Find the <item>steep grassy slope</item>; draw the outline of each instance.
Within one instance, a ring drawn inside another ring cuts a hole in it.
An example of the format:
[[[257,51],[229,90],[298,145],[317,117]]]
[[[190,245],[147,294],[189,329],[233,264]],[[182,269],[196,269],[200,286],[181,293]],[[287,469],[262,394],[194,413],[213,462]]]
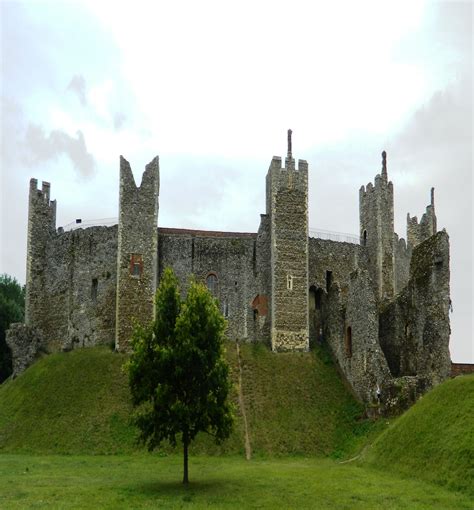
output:
[[[129,453],[140,449],[135,443],[136,430],[128,424],[131,410],[128,393],[127,378],[122,369],[127,356],[111,352],[103,347],[51,355],[40,360],[19,377],[0,386],[0,450],[11,451],[62,453]],[[365,436],[381,425],[359,420],[362,410],[345,388],[325,352],[294,354],[273,354],[262,346],[243,345],[240,349],[242,376],[242,391],[248,426],[248,437],[253,454],[278,454],[291,453],[331,455],[337,457],[350,455],[365,441]],[[239,357],[234,343],[228,343],[227,356],[236,388],[232,396],[237,408],[237,418],[234,434],[221,446],[216,446],[207,435],[201,433],[193,447],[194,453],[222,454],[244,452],[245,429],[242,411],[238,405]]]
[[[128,399],[127,380],[121,369],[126,357],[106,349],[85,349],[67,353],[60,353],[48,356],[37,362],[19,377],[0,386],[0,449],[11,451],[19,451],[71,453],[79,452],[112,453],[127,452],[133,449],[134,430],[127,423],[131,409]]]
[[[449,488],[464,491],[474,497],[474,375],[460,377],[447,381],[428,393],[378,437],[366,455],[366,463],[375,467],[398,472],[406,475],[420,477],[428,481],[443,485]]]
[[[379,429],[383,422],[375,423],[360,419],[363,410],[344,386],[328,354],[323,349],[310,353],[284,353],[274,354],[260,344],[247,345],[240,348],[243,376],[243,391],[249,427],[250,444],[254,453],[304,453],[330,455],[334,457],[340,457],[352,454],[367,440],[366,436]]]

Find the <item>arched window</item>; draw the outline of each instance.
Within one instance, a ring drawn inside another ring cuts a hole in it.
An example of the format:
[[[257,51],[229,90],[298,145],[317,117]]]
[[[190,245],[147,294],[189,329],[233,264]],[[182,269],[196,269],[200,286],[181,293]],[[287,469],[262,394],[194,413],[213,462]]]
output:
[[[346,329],[345,342],[345,352],[347,357],[352,357],[352,330],[350,326],[349,325]]]
[[[216,274],[214,273],[209,273],[207,277],[206,278],[206,285],[211,294],[215,297],[217,296],[218,279]]]

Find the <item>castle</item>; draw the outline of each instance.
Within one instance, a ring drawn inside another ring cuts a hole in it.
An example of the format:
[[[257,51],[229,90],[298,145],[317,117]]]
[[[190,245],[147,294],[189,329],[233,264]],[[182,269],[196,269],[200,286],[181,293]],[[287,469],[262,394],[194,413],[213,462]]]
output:
[[[445,231],[437,232],[433,189],[430,202],[420,222],[414,217],[407,220],[407,243],[394,232],[394,198],[392,182],[388,180],[386,154],[382,153],[382,173],[359,191],[360,217],[360,243],[353,243],[310,237],[308,227],[308,165],[306,160],[294,160],[289,130],[287,158],[273,157],[266,178],[266,207],[257,233],[217,232],[158,227],[159,157],[147,164],[140,187],[136,185],[129,163],[120,157],[120,188],[118,225],[83,228],[67,231],[56,229],[56,201],[50,200],[50,183],[43,182],[41,191],[35,178],[30,181],[29,199],[25,325],[12,325],[6,339],[13,353],[14,373],[20,373],[42,349],[48,352],[102,344],[114,344],[117,350],[128,351],[133,319],[146,323],[153,317],[153,299],[157,284],[165,267],[171,266],[179,279],[182,291],[186,292],[191,274],[204,283],[215,296],[228,323],[227,335],[230,339],[266,343],[274,351],[307,351],[311,345],[323,342],[328,344],[341,372],[359,399],[367,404],[381,402],[387,408],[409,405],[419,394],[448,377],[450,371],[449,340],[449,238]]]

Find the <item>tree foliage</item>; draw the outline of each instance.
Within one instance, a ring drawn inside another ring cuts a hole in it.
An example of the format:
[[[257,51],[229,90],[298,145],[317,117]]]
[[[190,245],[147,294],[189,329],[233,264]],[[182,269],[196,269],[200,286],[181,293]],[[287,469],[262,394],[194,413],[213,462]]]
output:
[[[227,399],[231,386],[228,367],[224,358],[223,336],[225,321],[214,299],[204,285],[192,281],[185,301],[181,302],[177,280],[172,270],[168,268],[164,272],[155,299],[155,320],[146,327],[136,325],[131,343],[133,351],[128,366],[130,388],[135,409],[134,420],[141,433],[140,437],[150,450],[155,449],[164,439],[176,446],[178,439],[183,443],[184,463],[183,483],[188,483],[188,447],[200,431],[210,433],[218,443],[229,436],[233,423],[232,405]]]
[[[12,369],[11,353],[9,348],[6,343],[6,333],[11,323],[23,321],[24,316],[25,288],[20,286],[17,280],[3,273],[0,277],[0,383],[10,376]]]

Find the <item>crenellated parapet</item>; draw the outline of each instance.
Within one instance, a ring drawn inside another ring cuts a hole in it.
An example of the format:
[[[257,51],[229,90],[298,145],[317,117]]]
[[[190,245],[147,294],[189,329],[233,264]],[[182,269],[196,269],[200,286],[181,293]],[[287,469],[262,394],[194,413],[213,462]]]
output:
[[[159,157],[155,157],[146,167],[140,187],[136,185],[130,165],[121,155],[120,160],[120,186],[117,265],[116,320],[116,349],[122,351],[129,351],[129,343],[133,329],[134,319],[143,324],[149,322],[153,316],[153,300],[156,289],[157,279],[157,263],[158,241],[157,224],[158,216],[159,176]]]

